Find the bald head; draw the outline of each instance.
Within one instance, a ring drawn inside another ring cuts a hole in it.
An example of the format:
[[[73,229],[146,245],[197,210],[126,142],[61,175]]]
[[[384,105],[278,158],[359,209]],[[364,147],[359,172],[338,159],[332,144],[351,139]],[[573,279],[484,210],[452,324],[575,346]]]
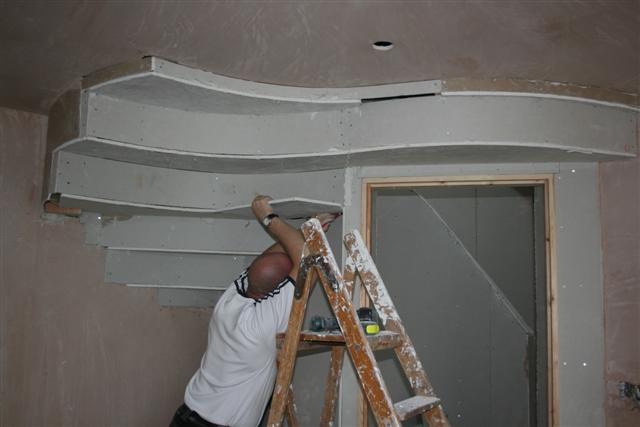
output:
[[[260,255],[253,261],[249,268],[248,274],[249,284],[249,289],[260,294],[266,294],[274,290],[278,284],[282,282],[288,275],[292,269],[293,264],[289,256],[281,252],[273,252]]]

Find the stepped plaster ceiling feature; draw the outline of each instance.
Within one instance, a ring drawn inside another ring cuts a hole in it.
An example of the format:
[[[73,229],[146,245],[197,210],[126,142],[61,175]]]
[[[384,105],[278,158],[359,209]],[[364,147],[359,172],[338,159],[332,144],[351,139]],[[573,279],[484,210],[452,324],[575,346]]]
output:
[[[608,101],[580,98],[577,93],[555,94],[517,92],[443,91],[442,81],[433,81],[339,89],[312,89],[264,84],[234,79],[154,58],[145,58],[126,64],[119,64],[87,76],[81,91],[70,91],[58,99],[50,114],[47,151],[51,154],[48,194],[59,198],[60,206],[118,215],[220,216],[248,219],[251,211],[238,205],[258,194],[268,194],[283,201],[282,210],[298,218],[320,211],[341,211],[345,169],[356,166],[370,166],[536,162],[589,162],[630,158],[637,154],[638,108]]]

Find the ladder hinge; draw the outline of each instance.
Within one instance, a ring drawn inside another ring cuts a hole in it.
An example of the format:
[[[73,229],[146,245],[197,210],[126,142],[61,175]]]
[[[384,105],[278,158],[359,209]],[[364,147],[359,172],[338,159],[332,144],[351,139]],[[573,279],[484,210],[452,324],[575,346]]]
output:
[[[305,256],[301,260],[295,287],[295,296],[298,300],[302,295],[307,276],[312,268],[315,267],[319,268],[325,276],[327,280],[331,285],[332,289],[337,292],[340,289],[339,286],[338,280],[325,257],[321,255],[315,254]]]

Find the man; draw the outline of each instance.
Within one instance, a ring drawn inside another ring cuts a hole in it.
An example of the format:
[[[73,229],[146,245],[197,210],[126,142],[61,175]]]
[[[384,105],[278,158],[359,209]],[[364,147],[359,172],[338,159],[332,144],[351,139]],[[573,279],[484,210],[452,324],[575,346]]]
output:
[[[252,210],[257,219],[277,242],[262,253],[234,282],[224,293],[216,304],[209,326],[208,346],[199,368],[188,384],[185,394],[185,402],[177,411],[169,427],[205,426],[256,427],[259,423],[272,393],[277,371],[276,362],[276,333],[286,332],[294,291],[294,279],[297,275],[304,242],[301,232],[274,213],[268,196],[257,196],[252,203]],[[322,214],[317,216],[326,230],[337,215]]]

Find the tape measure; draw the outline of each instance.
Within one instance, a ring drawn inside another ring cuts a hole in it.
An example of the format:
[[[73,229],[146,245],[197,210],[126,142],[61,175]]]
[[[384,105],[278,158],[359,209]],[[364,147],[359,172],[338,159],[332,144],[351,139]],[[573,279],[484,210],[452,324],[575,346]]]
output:
[[[362,321],[360,322],[364,330],[365,334],[370,335],[374,335],[380,332],[380,328],[378,324],[376,322],[370,321]]]
[[[374,335],[380,332],[380,328],[378,323],[374,319],[373,309],[367,307],[363,307],[359,309],[358,308],[357,312],[360,322],[364,330],[365,334],[370,335]]]

